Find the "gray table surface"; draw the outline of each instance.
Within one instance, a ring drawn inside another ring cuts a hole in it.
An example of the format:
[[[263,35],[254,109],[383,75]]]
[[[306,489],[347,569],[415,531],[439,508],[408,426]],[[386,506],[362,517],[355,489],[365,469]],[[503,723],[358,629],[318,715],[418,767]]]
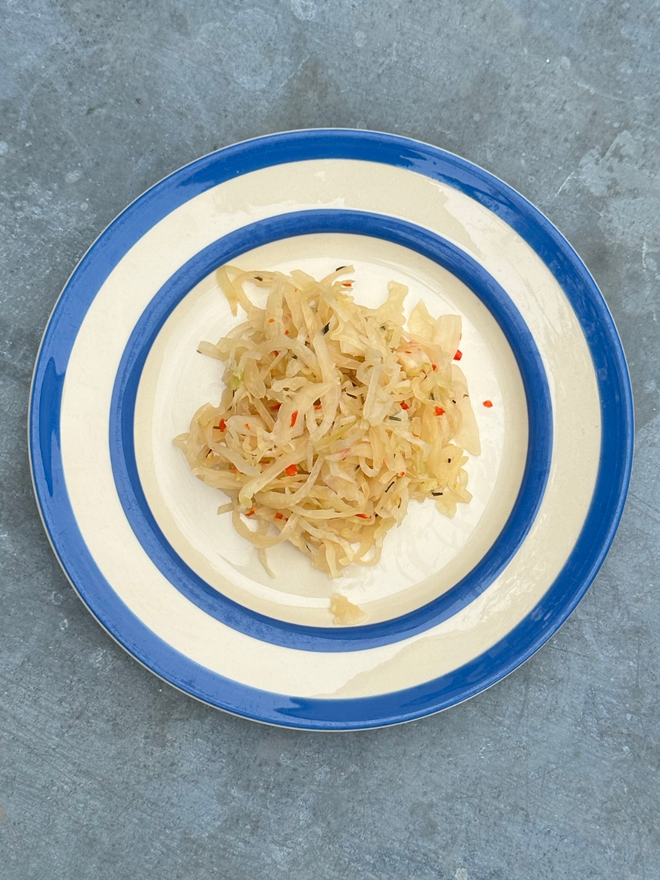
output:
[[[655,878],[660,876],[659,795],[660,623],[658,609],[660,438],[658,407],[660,215],[660,10],[658,2],[477,0],[473,3],[337,0],[254,1],[2,0],[1,7],[0,137],[2,293],[0,320],[0,574],[0,877],[15,880],[158,878],[413,880],[522,880],[548,878]],[[595,276],[617,322],[629,360],[636,401],[636,465],[622,525],[602,571],[576,612],[546,647],[508,679],[464,705],[403,727],[346,735],[317,735],[265,727],[208,709],[165,685],[127,656],[95,623],[71,590],[51,551],[33,501],[26,451],[25,426],[30,374],[41,334],[60,289],[89,244],[125,205],[163,176],[211,149],[263,133],[316,126],[366,127],[415,137],[456,152],[502,177],[539,206],[573,243]]]

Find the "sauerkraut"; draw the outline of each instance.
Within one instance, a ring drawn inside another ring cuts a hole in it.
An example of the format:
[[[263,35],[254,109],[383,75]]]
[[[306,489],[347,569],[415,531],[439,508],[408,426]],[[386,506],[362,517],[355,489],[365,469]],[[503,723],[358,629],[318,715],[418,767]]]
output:
[[[193,416],[189,431],[175,438],[194,475],[230,498],[217,512],[231,512],[234,529],[259,549],[260,559],[271,575],[266,550],[287,541],[310,558],[312,565],[336,579],[349,564],[373,565],[379,561],[386,532],[403,521],[411,501],[433,500],[440,513],[453,517],[459,503],[470,502],[465,452],[478,456],[481,446],[465,377],[458,365],[461,318],[452,314],[433,319],[422,301],[415,306],[406,325],[403,307],[408,288],[392,280],[386,301],[376,309],[362,306],[353,300],[353,266],[343,266],[319,281],[304,272],[243,271],[229,264],[217,270],[217,278],[235,316],[240,305],[248,318],[217,342],[200,342],[198,352],[224,362],[224,389],[219,404],[206,403]],[[253,304],[245,289],[263,297],[264,307]]]

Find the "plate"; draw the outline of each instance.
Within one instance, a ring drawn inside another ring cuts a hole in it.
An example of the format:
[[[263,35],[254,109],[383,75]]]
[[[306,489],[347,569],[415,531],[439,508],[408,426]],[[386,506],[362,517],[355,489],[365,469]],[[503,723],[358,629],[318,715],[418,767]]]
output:
[[[608,551],[622,512],[632,461],[632,401],[625,357],[611,316],[594,280],[569,244],[544,216],[512,188],[479,167],[435,147],[392,135],[352,130],[307,130],[258,138],[212,153],[168,176],[135,201],[105,230],[78,265],[54,308],[37,358],[30,401],[29,445],[35,491],[47,533],[66,575],[94,617],[130,654],[171,685],[211,705],[257,721],[308,729],[361,729],[399,723],[445,709],[482,691],[518,667],[558,629],[588,589]],[[222,388],[218,363],[195,353],[200,339],[216,339],[236,323],[216,285],[215,268],[230,261],[246,269],[303,269],[318,276],[350,262],[355,266],[355,299],[370,306],[383,300],[391,278],[409,285],[408,307],[423,298],[432,314],[457,313],[463,317],[463,359],[484,449],[467,464],[474,500],[449,521],[428,504],[415,505],[401,527],[388,533],[381,562],[332,581],[287,545],[269,555],[275,578],[263,571],[255,550],[235,534],[228,518],[214,513],[223,496],[193,478],[171,439],[186,428],[197,406],[218,398]],[[334,625],[329,596],[339,591],[366,614],[359,626]]]

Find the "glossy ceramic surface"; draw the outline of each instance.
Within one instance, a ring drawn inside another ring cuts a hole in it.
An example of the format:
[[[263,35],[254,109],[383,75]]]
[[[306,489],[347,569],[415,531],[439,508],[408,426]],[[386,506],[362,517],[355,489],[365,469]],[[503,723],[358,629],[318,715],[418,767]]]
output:
[[[347,729],[396,723],[445,708],[489,686],[521,663],[558,628],[592,582],[619,521],[629,476],[632,432],[631,400],[625,361],[610,315],[588,271],[554,227],[518,194],[486,172],[436,148],[392,136],[355,131],[306,131],[258,139],[212,154],[171,175],[131,205],[95,243],[72,276],[50,319],[36,367],[31,405],[30,446],[36,491],[48,533],[65,571],[94,616],[134,656],[173,685],[213,705],[257,720],[306,728]],[[198,405],[220,395],[218,364],[195,353],[200,338],[215,339],[236,323],[216,287],[212,270],[228,259],[246,268],[302,268],[320,274],[351,261],[356,267],[356,298],[370,305],[383,299],[390,277],[410,285],[409,309],[422,297],[433,314],[456,312],[464,316],[464,365],[483,438],[484,453],[468,463],[474,500],[449,522],[430,505],[415,505],[402,527],[388,534],[381,563],[332,583],[286,546],[273,555],[274,580],[215,509],[223,496],[195,480],[171,443]],[[328,597],[337,588],[368,615],[358,627],[333,627]]]

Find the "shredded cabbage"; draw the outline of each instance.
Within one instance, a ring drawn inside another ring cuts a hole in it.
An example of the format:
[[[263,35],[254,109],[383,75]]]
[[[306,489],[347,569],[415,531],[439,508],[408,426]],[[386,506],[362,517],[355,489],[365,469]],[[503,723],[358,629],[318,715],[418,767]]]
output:
[[[260,559],[270,573],[265,550],[287,540],[310,558],[313,565],[335,579],[349,564],[372,565],[379,561],[385,533],[404,519],[410,501],[434,500],[439,511],[452,518],[458,503],[470,502],[465,453],[480,454],[479,436],[464,375],[454,361],[461,335],[461,317],[450,315],[432,318],[422,301],[412,311],[406,331],[403,306],[408,287],[392,280],[387,300],[375,310],[358,305],[351,296],[353,266],[344,266],[319,281],[303,272],[247,272],[230,265],[218,269],[217,278],[235,316],[240,304],[248,318],[216,343],[200,342],[199,352],[225,362],[224,389],[219,405],[205,404],[193,415],[189,432],[175,438],[196,477],[221,490],[232,500],[217,512],[231,512],[234,528],[259,549]],[[245,292],[246,284],[267,292],[264,309],[254,305]]]

